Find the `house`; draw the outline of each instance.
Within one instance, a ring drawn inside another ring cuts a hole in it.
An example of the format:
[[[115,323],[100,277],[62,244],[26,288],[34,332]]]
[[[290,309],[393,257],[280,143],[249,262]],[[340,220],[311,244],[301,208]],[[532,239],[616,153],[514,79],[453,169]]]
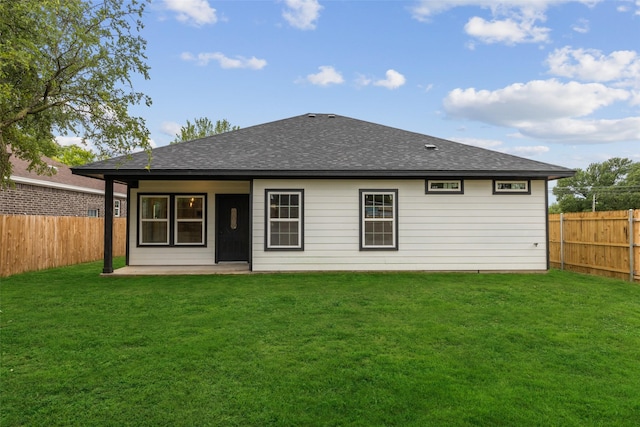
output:
[[[12,188],[0,189],[0,215],[34,215],[57,216],[85,216],[104,217],[104,212],[105,199],[104,195],[105,183],[91,178],[72,174],[71,169],[66,165],[46,157],[42,157],[52,170],[52,175],[40,175],[28,170],[29,162],[11,155],[10,159],[13,169],[10,179],[15,184]],[[113,196],[113,214],[117,217],[126,217],[126,185],[117,184]]]
[[[73,173],[105,180],[108,188],[116,181],[128,184],[128,235],[127,266],[204,266],[235,262],[246,263],[252,271],[357,270],[480,271],[544,271],[548,269],[547,208],[548,181],[575,174],[569,169],[334,114],[308,114],[154,149],[149,170],[147,153],[134,154],[131,159],[117,158],[73,168]],[[111,259],[106,255],[104,273],[112,273]],[[110,253],[106,239],[105,254]]]

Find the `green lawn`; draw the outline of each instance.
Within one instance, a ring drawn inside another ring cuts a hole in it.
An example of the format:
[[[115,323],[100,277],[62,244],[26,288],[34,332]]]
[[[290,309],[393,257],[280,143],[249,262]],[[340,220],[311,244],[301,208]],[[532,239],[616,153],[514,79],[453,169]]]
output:
[[[546,275],[398,274],[307,274],[114,278],[99,278],[99,262],[0,279],[1,331],[0,340],[0,426],[32,425],[195,426],[434,426],[637,425],[640,419],[640,285],[556,271]]]

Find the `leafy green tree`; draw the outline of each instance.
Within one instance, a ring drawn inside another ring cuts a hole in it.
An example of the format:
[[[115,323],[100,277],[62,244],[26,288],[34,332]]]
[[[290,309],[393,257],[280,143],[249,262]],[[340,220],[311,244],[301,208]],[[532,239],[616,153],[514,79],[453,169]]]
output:
[[[554,203],[549,206],[548,211],[549,214],[557,214],[562,213],[561,209],[558,203]]]
[[[85,149],[77,145],[70,145],[68,146],[60,146],[57,155],[53,157],[53,159],[70,166],[80,166],[94,161],[97,159],[97,155],[90,150]]]
[[[146,41],[138,34],[143,25],[141,19],[147,0],[0,0],[0,188],[8,186],[12,168],[10,160],[11,155],[29,161],[29,169],[43,174],[49,169],[40,156],[54,157],[56,153],[55,135],[79,135],[85,141],[90,140],[102,156],[127,154],[139,147],[150,151],[149,132],[143,119],[129,115],[129,106],[141,104],[151,105],[150,97],[133,89],[132,75],[149,78],[145,55]]]
[[[560,179],[552,191],[556,197],[561,212],[578,212],[591,211],[595,207],[599,211],[631,209],[640,208],[640,163],[636,163],[626,158],[613,158],[603,162],[590,164],[586,170],[578,169],[574,177]]]
[[[188,119],[185,126],[181,127],[180,133],[176,134],[176,138],[170,143],[172,144],[188,141],[226,132],[240,129],[240,126],[233,126],[225,119],[216,121],[215,125],[206,116],[201,118],[196,118],[192,124]]]

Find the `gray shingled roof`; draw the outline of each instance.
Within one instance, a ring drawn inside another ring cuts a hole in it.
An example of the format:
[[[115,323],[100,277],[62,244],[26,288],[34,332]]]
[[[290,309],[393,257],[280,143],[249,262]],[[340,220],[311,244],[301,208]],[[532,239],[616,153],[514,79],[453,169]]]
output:
[[[145,152],[134,154],[130,159],[116,158],[79,167],[72,169],[76,174],[101,178],[110,175],[117,179],[135,179],[147,177],[219,178],[284,177],[493,177],[521,177],[554,179],[573,175],[573,171],[566,168],[386,126],[332,114],[307,114],[182,143],[156,148],[152,153],[151,169],[147,171],[148,157]],[[425,146],[436,146],[429,149]]]

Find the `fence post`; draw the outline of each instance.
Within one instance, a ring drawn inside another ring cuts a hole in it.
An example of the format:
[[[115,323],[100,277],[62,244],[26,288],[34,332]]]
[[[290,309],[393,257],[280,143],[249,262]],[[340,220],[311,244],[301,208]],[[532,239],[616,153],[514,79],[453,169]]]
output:
[[[629,208],[629,262],[630,274],[629,279],[633,284],[634,280],[635,263],[634,256],[634,236],[635,232],[634,227],[634,210]]]
[[[564,270],[564,229],[563,224],[564,214],[560,212],[560,258],[561,270]]]

